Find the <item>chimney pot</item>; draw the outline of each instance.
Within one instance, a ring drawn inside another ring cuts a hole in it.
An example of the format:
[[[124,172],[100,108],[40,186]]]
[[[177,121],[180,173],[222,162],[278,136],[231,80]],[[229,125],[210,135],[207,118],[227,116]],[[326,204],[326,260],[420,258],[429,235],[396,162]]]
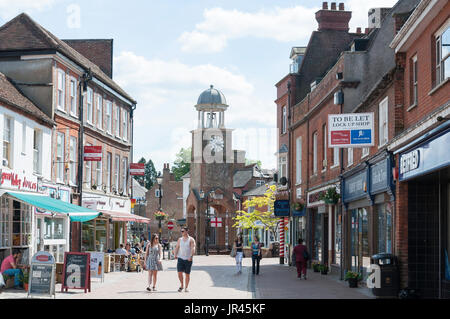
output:
[[[341,11],[345,11],[344,3],[339,3],[339,10]]]
[[[365,34],[368,34],[369,32],[369,28],[365,28]]]
[[[357,32],[355,33],[360,34],[361,34],[361,30],[362,32],[361,27],[357,27]]]
[[[336,10],[336,3],[335,2],[331,2],[331,10]]]
[[[323,2],[322,7],[323,10],[328,10],[328,2]]]

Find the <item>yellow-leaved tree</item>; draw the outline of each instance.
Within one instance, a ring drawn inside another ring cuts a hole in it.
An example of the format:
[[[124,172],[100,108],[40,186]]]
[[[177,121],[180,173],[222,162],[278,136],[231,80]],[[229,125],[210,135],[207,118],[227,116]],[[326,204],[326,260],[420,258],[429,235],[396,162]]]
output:
[[[277,226],[280,218],[273,215],[276,189],[276,185],[269,186],[266,183],[267,189],[264,196],[256,196],[248,200],[243,203],[245,210],[236,211],[237,216],[232,218],[236,221],[233,227],[243,229],[253,229],[251,228],[269,230],[275,239],[276,237]],[[258,210],[262,208],[266,208],[265,211]]]

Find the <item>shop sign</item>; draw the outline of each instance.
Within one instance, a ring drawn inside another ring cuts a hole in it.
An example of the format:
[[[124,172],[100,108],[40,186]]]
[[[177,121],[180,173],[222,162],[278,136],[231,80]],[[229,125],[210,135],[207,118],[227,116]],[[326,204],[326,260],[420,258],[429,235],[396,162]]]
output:
[[[274,203],[274,215],[278,217],[288,217],[290,214],[290,207],[289,200],[276,200]]]
[[[450,129],[446,130],[433,139],[424,143],[410,151],[402,153],[399,157],[399,180],[401,181],[437,170],[443,168],[450,166]]]
[[[129,167],[130,173],[130,175],[137,176],[144,176],[145,174],[145,163],[130,163],[130,169]]]
[[[104,279],[104,253],[102,252],[89,252],[90,254],[90,272],[91,278],[100,278],[103,283]]]
[[[101,161],[102,159],[102,146],[84,146],[84,154],[83,152],[84,157],[84,161]]]
[[[359,113],[337,114],[329,114],[328,119],[328,147],[332,148],[337,147],[341,148],[356,147],[369,147],[374,145],[374,112],[370,113]]]
[[[45,296],[50,297],[55,297],[55,260],[53,256],[49,253],[44,251],[40,251],[35,254],[32,258],[30,266],[29,286],[28,291],[28,297],[38,296],[41,297]]]
[[[112,211],[128,213],[131,211],[131,202],[130,198],[122,199],[110,196],[102,195],[95,193],[83,192],[82,206],[90,209],[98,211],[98,210],[105,211]]]
[[[29,176],[17,171],[4,168],[0,170],[1,174],[1,187],[11,189],[24,191],[37,192],[38,188],[37,177],[33,175]]]
[[[357,174],[345,179],[344,182],[344,202],[347,202],[361,198],[365,196],[367,191],[367,171],[365,170]]]
[[[53,198],[54,198],[70,203],[70,192],[71,192],[70,188],[64,187],[65,186],[51,184],[43,183],[44,184],[39,183],[38,190],[42,193]]]
[[[65,252],[64,258],[63,273],[61,292],[66,291],[66,293],[68,289],[84,289],[84,292],[91,291],[90,268],[90,253]]]
[[[389,187],[391,178],[391,173],[389,169],[389,157],[379,162],[370,167],[370,186],[371,184],[370,190],[371,194],[381,191],[385,190]]]

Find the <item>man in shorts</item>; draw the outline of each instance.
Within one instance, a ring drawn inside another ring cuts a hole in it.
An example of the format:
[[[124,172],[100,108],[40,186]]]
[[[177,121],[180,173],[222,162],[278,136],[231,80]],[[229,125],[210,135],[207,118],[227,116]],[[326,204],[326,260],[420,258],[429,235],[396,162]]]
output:
[[[184,286],[185,292],[188,292],[188,287],[190,279],[190,275],[192,264],[193,256],[195,253],[195,240],[189,236],[187,227],[183,227],[181,231],[182,233],[182,237],[178,239],[177,244],[175,250],[175,257],[177,260],[177,267],[178,277],[180,281],[181,285],[178,290],[180,293],[183,289],[183,273],[185,273],[185,284]]]

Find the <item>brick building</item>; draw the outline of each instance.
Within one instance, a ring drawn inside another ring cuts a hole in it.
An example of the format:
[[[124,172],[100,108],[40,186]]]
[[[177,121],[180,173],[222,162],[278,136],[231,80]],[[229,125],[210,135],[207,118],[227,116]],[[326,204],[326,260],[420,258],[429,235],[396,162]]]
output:
[[[22,92],[48,116],[56,122],[56,127],[52,132],[52,176],[50,185],[44,184],[44,187],[51,188],[60,198],[67,193],[68,201],[101,212],[100,217],[83,223],[75,222],[70,223],[71,243],[71,250],[76,251],[94,250],[99,251],[114,249],[127,240],[127,221],[147,220],[130,215],[130,186],[128,174],[128,165],[132,161],[133,111],[137,103],[111,79],[110,74],[105,74],[100,67],[34,21],[26,14],[22,14],[3,25],[0,29],[0,70],[15,81]],[[107,61],[110,65],[101,64],[106,71],[112,70],[112,41],[100,50],[90,52],[90,58],[96,61]],[[83,154],[84,146],[102,146],[102,161],[84,161]],[[90,40],[68,41],[82,52],[84,42],[90,43]]]

